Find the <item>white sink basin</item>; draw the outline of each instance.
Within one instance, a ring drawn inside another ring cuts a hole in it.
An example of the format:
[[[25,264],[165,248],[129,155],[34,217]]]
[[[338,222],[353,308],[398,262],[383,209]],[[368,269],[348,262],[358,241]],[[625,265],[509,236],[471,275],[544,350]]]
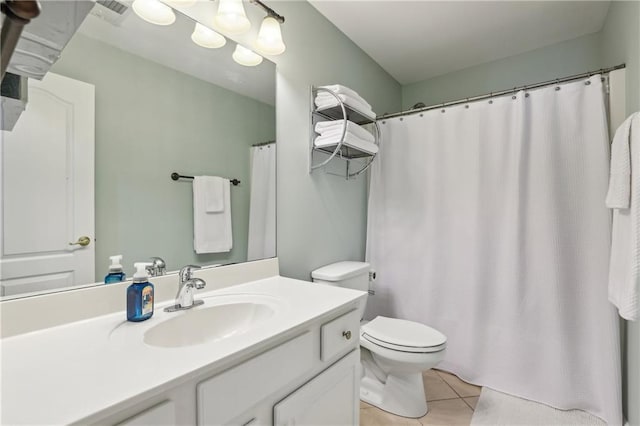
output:
[[[170,348],[182,347],[217,341],[242,334],[262,324],[268,319],[274,316],[277,311],[277,304],[263,297],[253,298],[259,300],[248,300],[244,297],[239,300],[232,298],[221,298],[211,297],[205,299],[204,305],[188,310],[167,314],[168,319],[154,326],[146,331],[143,339],[146,344],[152,346]]]

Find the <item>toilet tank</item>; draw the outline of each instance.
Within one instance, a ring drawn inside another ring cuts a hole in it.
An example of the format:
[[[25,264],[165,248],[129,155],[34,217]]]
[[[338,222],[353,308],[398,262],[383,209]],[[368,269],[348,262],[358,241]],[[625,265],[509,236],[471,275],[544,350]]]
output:
[[[370,265],[365,262],[343,261],[324,266],[318,269],[314,270],[311,274],[313,282],[338,286],[363,291],[369,291],[369,279]]]

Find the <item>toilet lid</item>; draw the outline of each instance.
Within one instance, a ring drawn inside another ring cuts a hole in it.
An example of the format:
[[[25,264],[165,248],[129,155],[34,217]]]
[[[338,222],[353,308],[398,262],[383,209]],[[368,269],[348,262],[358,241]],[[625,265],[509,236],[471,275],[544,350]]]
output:
[[[440,332],[428,326],[416,322],[379,316],[362,326],[362,337],[373,343],[390,349],[408,352],[433,352],[441,350],[445,348],[446,340],[446,336]]]

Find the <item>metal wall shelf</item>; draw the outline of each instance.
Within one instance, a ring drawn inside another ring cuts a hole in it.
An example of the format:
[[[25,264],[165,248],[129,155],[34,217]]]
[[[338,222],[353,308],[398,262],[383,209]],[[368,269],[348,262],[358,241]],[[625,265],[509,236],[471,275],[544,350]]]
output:
[[[319,147],[315,146],[314,141],[317,135],[315,128],[316,123],[323,121],[339,120],[346,119],[360,125],[372,124],[374,129],[375,144],[379,146],[380,138],[380,132],[376,120],[371,118],[354,108],[342,102],[338,95],[328,89],[311,87],[311,119],[309,171],[311,173],[315,170],[324,167],[335,158],[340,158],[346,160],[346,170],[345,175],[346,179],[353,178],[364,172],[369,168],[377,154],[373,154],[350,145],[345,142],[346,130],[346,121],[343,127],[342,135],[338,143],[329,146]],[[329,93],[335,97],[337,101],[337,105],[331,107],[316,109],[314,103],[316,95],[320,90]],[[350,172],[351,162],[353,159],[369,159],[361,168],[354,172]],[[314,153],[321,153],[330,155],[323,162],[314,163]]]

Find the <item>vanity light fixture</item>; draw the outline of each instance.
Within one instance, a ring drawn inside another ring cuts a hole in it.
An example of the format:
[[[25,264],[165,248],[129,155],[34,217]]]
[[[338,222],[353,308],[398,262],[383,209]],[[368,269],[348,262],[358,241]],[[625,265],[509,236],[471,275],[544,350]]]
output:
[[[162,3],[158,0],[135,0],[132,5],[134,12],[142,19],[150,23],[158,25],[170,25],[177,20],[172,8]]]
[[[187,8],[192,6],[198,1],[196,0],[167,0],[168,3],[176,6],[183,7],[187,7]]]
[[[198,45],[205,48],[218,48],[223,47],[226,43],[225,37],[213,30],[197,22],[195,25],[194,31],[191,36],[192,41]]]
[[[269,55],[278,55],[284,52],[286,48],[282,38],[280,24],[275,17],[268,15],[264,19],[261,25],[255,45],[257,50],[261,53]]]
[[[241,65],[246,66],[256,66],[260,64],[263,60],[262,56],[259,55],[239,44],[237,44],[236,48],[232,56],[235,62]]]
[[[284,23],[285,18],[266,5],[260,0],[248,0],[252,3],[263,9],[266,13],[259,30],[257,39],[254,44],[255,50],[263,55],[278,55],[284,52],[286,47],[283,41],[280,24]],[[139,17],[148,22],[159,25],[170,25],[177,19],[171,7],[189,7],[194,5],[197,0],[135,0],[132,5],[133,10]],[[218,0],[218,10],[214,20],[224,34],[242,34],[250,29],[251,24],[246,15],[242,0]],[[196,23],[191,38],[194,43],[206,48],[218,48],[226,45],[226,38],[221,34],[200,23]],[[232,56],[237,63],[246,66],[258,66],[264,59],[257,53],[238,44]]]
[[[252,25],[246,15],[242,0],[219,0],[219,4],[217,13],[215,17],[215,21],[220,27],[223,30],[230,34],[242,34],[247,32]]]
[[[285,22],[284,16],[280,15],[274,10],[265,4],[260,0],[250,0],[250,2],[263,9],[267,15],[262,22],[255,45],[257,51],[267,55],[278,55],[284,52],[286,48],[282,38],[281,27],[279,26]]]

